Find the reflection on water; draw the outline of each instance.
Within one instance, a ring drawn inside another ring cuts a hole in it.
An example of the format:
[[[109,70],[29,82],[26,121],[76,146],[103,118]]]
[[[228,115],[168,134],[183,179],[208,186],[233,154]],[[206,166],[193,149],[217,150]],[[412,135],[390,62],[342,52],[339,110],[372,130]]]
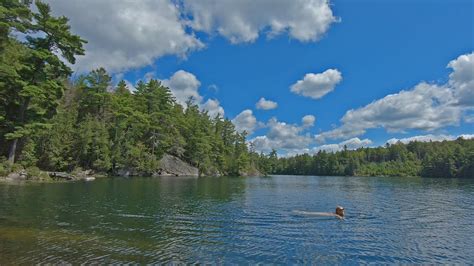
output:
[[[451,262],[466,263],[474,261],[474,196],[474,181],[464,180],[339,177],[275,176],[268,178],[163,178],[107,179],[81,183],[41,184],[16,185],[0,184],[0,264],[61,262],[78,263],[104,263],[125,262],[148,263],[171,262],[204,263],[208,262],[227,263],[259,262],[270,263],[341,263],[362,262],[447,263]],[[292,210],[315,211],[332,211],[336,205],[345,206],[347,218],[343,221],[329,217],[307,217],[293,214]]]

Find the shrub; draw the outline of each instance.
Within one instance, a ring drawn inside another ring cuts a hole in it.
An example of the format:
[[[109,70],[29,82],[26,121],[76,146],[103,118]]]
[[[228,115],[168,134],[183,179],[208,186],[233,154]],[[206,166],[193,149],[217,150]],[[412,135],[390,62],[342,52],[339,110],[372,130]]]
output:
[[[47,180],[51,180],[50,179],[49,175],[45,172],[41,171],[38,167],[35,166],[31,166],[26,169],[28,176],[30,179],[47,181]]]

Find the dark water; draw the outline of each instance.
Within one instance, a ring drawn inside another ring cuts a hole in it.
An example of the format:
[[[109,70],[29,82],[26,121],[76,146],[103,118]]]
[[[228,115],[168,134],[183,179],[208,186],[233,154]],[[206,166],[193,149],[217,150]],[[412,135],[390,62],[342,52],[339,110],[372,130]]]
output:
[[[380,178],[275,176],[268,178],[164,178],[108,179],[79,183],[14,185],[0,184],[0,264],[61,262],[78,263],[116,263],[125,262],[148,263],[173,262],[200,263],[316,263],[396,262],[405,263],[474,263],[474,181],[461,180]],[[346,208],[347,219],[301,216],[294,214],[292,210],[315,211],[332,211],[338,203]]]

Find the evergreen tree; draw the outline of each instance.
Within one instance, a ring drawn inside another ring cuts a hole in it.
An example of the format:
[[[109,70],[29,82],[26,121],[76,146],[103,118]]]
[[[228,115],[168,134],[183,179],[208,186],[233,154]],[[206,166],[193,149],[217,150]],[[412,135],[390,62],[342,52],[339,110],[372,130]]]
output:
[[[2,56],[0,58],[0,79],[4,82],[0,82],[0,94],[3,98],[1,115],[2,125],[2,141],[9,143],[8,157],[10,162],[13,163],[19,147],[18,142],[38,130],[47,127],[47,120],[53,116],[64,89],[64,81],[73,71],[59,58],[58,53],[71,64],[75,63],[75,56],[85,53],[82,47],[85,42],[78,36],[71,33],[67,18],[51,16],[50,6],[40,1],[36,1],[37,12],[26,11],[27,6],[13,1],[2,1],[2,7],[0,15],[5,18],[0,26]],[[25,42],[18,42],[10,33],[16,29],[26,33]]]

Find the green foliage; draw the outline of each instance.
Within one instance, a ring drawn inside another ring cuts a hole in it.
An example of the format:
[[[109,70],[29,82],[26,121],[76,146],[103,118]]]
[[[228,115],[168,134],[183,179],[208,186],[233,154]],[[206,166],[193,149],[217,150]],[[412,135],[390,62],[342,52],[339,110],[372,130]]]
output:
[[[36,165],[37,161],[38,161],[36,153],[36,144],[32,139],[28,139],[25,143],[23,147],[21,155],[19,159],[21,163],[25,168]]]
[[[13,164],[8,164],[9,166],[9,171],[10,173],[15,172],[19,172],[23,170],[24,170],[24,168],[21,164],[15,163]]]
[[[75,169],[91,169],[99,172],[116,173],[123,170],[150,175],[159,169],[159,161],[165,153],[177,156],[198,168],[201,174],[227,174],[238,175],[257,169],[265,173],[311,175],[365,175],[455,177],[474,178],[474,140],[463,140],[426,143],[414,142],[407,144],[398,143],[376,148],[364,148],[353,151],[344,150],[336,153],[320,152],[314,155],[305,154],[287,158],[278,158],[275,150],[268,155],[256,153],[247,147],[246,134],[237,133],[231,120],[220,117],[212,118],[190,99],[184,107],[177,103],[170,90],[157,80],[139,81],[133,93],[129,91],[125,81],[121,81],[113,88],[110,75],[102,67],[67,83],[72,71],[66,63],[75,64],[75,56],[84,54],[83,45],[86,41],[71,33],[67,17],[52,17],[49,5],[36,0],[36,8],[29,8],[29,1],[0,0],[0,155],[9,159],[0,163],[0,176],[27,167],[32,173],[41,174],[37,168],[56,171],[71,171]],[[20,42],[12,32],[22,32],[26,37]]]
[[[79,165],[86,169],[95,169],[102,172],[108,171],[111,167],[111,158],[108,134],[105,124],[97,119],[90,116],[87,116],[79,125],[77,129],[76,140],[75,146],[77,147],[76,153],[79,158]]]
[[[190,103],[185,109],[175,101],[169,89],[156,80],[146,82],[139,82],[136,93],[129,93],[125,83],[120,81],[116,88],[112,88],[110,77],[104,69],[100,68],[80,77],[72,84],[68,84],[65,92],[61,98],[53,116],[45,121],[45,126],[37,129],[28,134],[28,138],[22,137],[19,160],[26,167],[35,166],[52,171],[72,171],[78,168],[113,174],[122,170],[145,175],[151,175],[159,170],[159,161],[165,153],[177,156],[198,168],[201,174],[242,174],[253,165],[258,157],[249,153],[245,140],[245,135],[237,133],[229,120],[218,117],[211,119],[206,112],[201,111],[197,105]]]
[[[48,121],[54,114],[64,90],[64,80],[70,76],[72,71],[61,59],[59,55],[68,62],[74,64],[76,55],[84,54],[82,46],[85,41],[78,36],[71,33],[67,18],[50,16],[51,11],[49,5],[36,0],[36,13],[29,8],[28,1],[13,1],[3,0],[0,10],[0,15],[3,19],[0,25],[0,97],[0,120],[2,121],[0,129],[0,147],[4,148],[0,151],[6,154],[7,146],[9,160],[13,163],[17,154],[21,154],[21,142],[35,133],[48,127]],[[25,33],[25,41],[20,42],[11,34],[14,30]]]
[[[67,17],[52,17],[49,5],[39,1],[35,2],[36,8],[29,8],[29,1],[0,0],[0,101],[0,154],[8,157],[10,163],[0,171],[11,171],[11,164],[16,161],[35,172],[34,166],[53,171],[71,171],[78,168],[95,170],[101,172],[115,173],[122,170],[145,174],[151,174],[159,169],[159,159],[166,153],[177,156],[199,168],[201,174],[240,174],[256,165],[257,154],[249,154],[245,141],[245,135],[237,133],[229,120],[219,117],[211,118],[190,100],[185,108],[177,103],[169,89],[156,80],[139,81],[133,94],[121,80],[114,89],[110,77],[104,68],[99,68],[79,77],[71,84],[67,82],[72,72],[65,61],[74,65],[76,56],[84,54],[83,45],[86,41],[71,33]],[[25,34],[24,42],[17,40],[11,32],[21,32]]]
[[[474,178],[474,140],[465,140],[461,138],[454,141],[432,142],[412,142],[408,144],[397,143],[378,148],[363,148],[352,151],[345,150],[333,153],[321,151],[314,155],[305,154],[287,158],[277,158],[275,151],[268,155],[260,154],[258,160],[259,167],[268,173],[281,174],[314,175],[344,175],[351,176],[355,175],[368,176],[402,176],[407,177],[412,176],[458,178]]]
[[[10,173],[11,165],[6,159],[5,157],[0,157],[0,177],[4,177],[8,175]]]
[[[28,175],[28,179],[39,180],[43,181],[47,181],[51,180],[50,176],[45,172],[40,170],[38,167],[34,166],[31,166],[25,169]]]

